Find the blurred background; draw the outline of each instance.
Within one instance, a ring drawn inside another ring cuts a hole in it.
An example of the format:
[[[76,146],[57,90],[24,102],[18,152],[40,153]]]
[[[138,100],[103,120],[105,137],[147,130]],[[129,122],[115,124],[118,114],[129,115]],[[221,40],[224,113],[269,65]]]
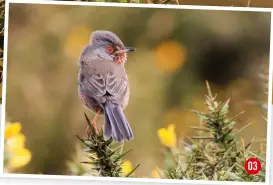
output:
[[[273,1],[269,0],[220,0],[222,1],[216,0],[71,0],[74,1],[80,1],[99,2],[113,2],[132,3],[146,3],[165,4],[177,4],[179,3],[181,5],[196,5],[215,6],[226,6],[245,7],[259,7],[268,8],[273,7]]]
[[[244,7],[248,6],[253,7],[273,7],[273,2],[270,0],[220,0],[222,1],[216,0],[179,0],[179,4],[188,5],[199,5],[216,6],[229,6]]]
[[[270,13],[223,11],[133,8],[50,5],[10,4],[9,19],[8,52],[7,99],[6,106],[7,120],[13,122],[17,121],[21,123],[27,146],[32,153],[32,160],[27,166],[14,173],[71,175],[68,161],[81,162],[83,157],[79,149],[79,143],[74,134],[85,136],[86,123],[84,116],[85,111],[89,117],[95,116],[84,108],[79,99],[77,89],[78,59],[82,49],[88,43],[91,32],[97,30],[108,30],[116,33],[127,46],[136,47],[137,51],[129,54],[128,61],[126,65],[131,90],[130,101],[125,113],[134,131],[135,137],[133,141],[124,145],[126,149],[133,148],[127,157],[135,166],[140,163],[140,167],[135,174],[140,177],[150,177],[153,168],[162,166],[162,148],[157,135],[157,130],[173,123],[176,127],[176,133],[181,138],[195,134],[189,127],[199,125],[199,118],[189,110],[205,111],[204,99],[206,94],[205,80],[209,80],[213,93],[218,94],[218,100],[224,101],[231,97],[230,110],[230,118],[245,110],[243,115],[239,117],[236,128],[240,128],[253,121],[255,123],[239,135],[245,138],[246,142],[250,141],[254,135],[256,139],[266,137],[266,121],[262,118],[267,116],[265,111],[267,103],[267,80],[269,64],[270,29]],[[102,116],[99,121],[100,126],[104,121]]]

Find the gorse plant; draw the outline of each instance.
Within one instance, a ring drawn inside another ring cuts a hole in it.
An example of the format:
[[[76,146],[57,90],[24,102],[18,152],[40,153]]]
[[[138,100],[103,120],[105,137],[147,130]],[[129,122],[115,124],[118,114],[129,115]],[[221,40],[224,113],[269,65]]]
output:
[[[159,173],[162,178],[179,179],[204,180],[231,181],[242,181],[261,182],[265,181],[265,164],[264,153],[260,152],[255,153],[250,149],[254,139],[249,143],[246,144],[242,138],[238,141],[237,135],[247,127],[251,125],[251,123],[238,130],[235,130],[236,120],[241,113],[230,119],[228,118],[229,100],[225,102],[220,102],[216,101],[216,96],[213,96],[208,83],[207,84],[208,93],[206,96],[205,102],[207,109],[205,113],[196,111],[192,111],[199,116],[201,120],[201,126],[197,127],[191,127],[201,134],[200,135],[189,138],[189,143],[184,142],[184,147],[177,147],[166,150],[170,153],[171,161],[172,161],[165,170],[159,170]],[[259,174],[251,175],[246,172],[244,168],[245,161],[252,157],[258,158],[262,164],[262,169]]]
[[[138,164],[134,169],[129,170],[127,174],[124,174],[123,169],[123,164],[127,161],[122,159],[127,153],[131,151],[132,150],[129,150],[123,153],[122,152],[118,152],[118,149],[122,147],[116,145],[115,147],[116,143],[114,143],[112,139],[105,141],[104,139],[102,130],[99,130],[97,134],[93,126],[88,118],[85,113],[85,117],[88,125],[90,129],[90,133],[88,137],[86,138],[82,138],[78,136],[77,136],[84,144],[86,148],[85,147],[84,152],[86,155],[88,160],[86,161],[81,162],[90,166],[91,171],[99,176],[110,177],[131,177],[133,173],[139,166]]]
[[[218,102],[215,95],[214,97],[207,82],[207,88],[208,92],[205,98],[206,112],[192,111],[200,117],[201,123],[199,127],[191,127],[198,133],[197,136],[190,137],[187,141],[182,141],[183,146],[179,146],[175,132],[175,125],[169,125],[167,129],[163,128],[157,131],[161,142],[165,147],[165,158],[166,166],[162,169],[158,169],[156,176],[161,178],[176,179],[201,180],[233,181],[260,182],[265,182],[265,152],[261,151],[255,152],[250,149],[255,139],[246,144],[243,138],[238,139],[238,134],[252,124],[250,123],[239,129],[235,129],[236,121],[242,112],[231,118],[228,118],[229,106],[230,99],[224,102]],[[87,116],[85,115],[88,124],[91,129],[90,136],[84,139],[77,136],[86,146],[84,150],[88,160],[81,163],[89,165],[92,170],[99,176],[124,177],[132,176],[133,172],[137,169],[139,165],[129,171],[125,175],[122,171],[122,165],[125,161],[122,159],[129,151],[122,153],[117,151],[119,147],[111,140],[105,141],[101,129],[97,133],[91,124]],[[257,158],[261,161],[262,169],[257,175],[249,175],[244,168],[246,160],[253,157]]]

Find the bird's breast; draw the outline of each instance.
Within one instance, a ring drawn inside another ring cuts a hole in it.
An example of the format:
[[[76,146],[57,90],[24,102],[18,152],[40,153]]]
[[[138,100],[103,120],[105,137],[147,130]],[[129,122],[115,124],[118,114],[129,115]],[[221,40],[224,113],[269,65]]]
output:
[[[103,73],[110,72],[114,73],[115,74],[124,74],[125,72],[124,66],[120,64],[118,64],[112,61],[102,60],[100,61],[96,61],[92,62],[90,66],[94,68]]]

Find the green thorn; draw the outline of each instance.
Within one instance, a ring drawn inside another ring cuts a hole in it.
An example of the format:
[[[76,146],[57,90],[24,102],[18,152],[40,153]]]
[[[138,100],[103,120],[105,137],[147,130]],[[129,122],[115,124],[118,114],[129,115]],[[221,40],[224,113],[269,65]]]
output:
[[[132,171],[125,176],[125,177],[129,177],[134,171],[135,173],[135,171],[140,165],[139,163]]]

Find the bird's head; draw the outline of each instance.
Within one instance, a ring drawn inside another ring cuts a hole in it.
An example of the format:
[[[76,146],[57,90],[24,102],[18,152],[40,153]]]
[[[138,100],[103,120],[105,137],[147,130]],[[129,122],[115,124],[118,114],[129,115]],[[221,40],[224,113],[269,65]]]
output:
[[[113,33],[109,31],[96,31],[94,32],[93,32],[90,39],[89,44],[95,48],[96,48],[98,57],[102,58],[103,59],[110,60],[119,64],[123,64],[126,62],[127,58],[127,52],[133,51],[137,50],[135,48],[127,47],[125,47],[121,40]]]

